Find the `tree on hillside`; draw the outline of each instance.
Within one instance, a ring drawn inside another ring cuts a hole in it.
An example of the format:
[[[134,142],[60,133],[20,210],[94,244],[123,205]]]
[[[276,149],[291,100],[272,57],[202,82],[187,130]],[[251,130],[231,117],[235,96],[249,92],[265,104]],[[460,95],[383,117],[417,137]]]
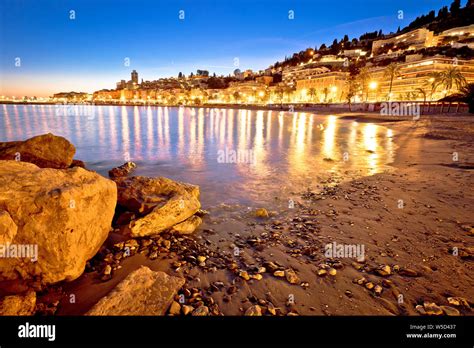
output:
[[[443,6],[438,12],[438,17],[437,15],[438,20],[441,20],[447,18],[447,17],[449,13],[448,8],[447,6]]]
[[[457,14],[459,11],[461,7],[461,4],[460,0],[454,0],[450,6],[450,12],[453,14]]]

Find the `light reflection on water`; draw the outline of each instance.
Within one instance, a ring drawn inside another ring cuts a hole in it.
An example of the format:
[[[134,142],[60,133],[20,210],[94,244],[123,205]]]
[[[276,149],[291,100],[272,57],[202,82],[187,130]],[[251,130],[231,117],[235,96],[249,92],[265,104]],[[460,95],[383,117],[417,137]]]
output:
[[[83,160],[92,168],[105,175],[109,169],[122,163],[129,158],[139,165],[135,175],[163,176],[200,185],[204,206],[222,203],[264,204],[277,197],[288,199],[293,194],[316,186],[332,172],[348,179],[359,176],[374,174],[388,169],[386,164],[392,161],[394,150],[392,130],[370,123],[362,123],[339,119],[335,116],[324,116],[301,112],[293,113],[223,109],[114,106],[90,106],[84,109],[70,109],[66,111],[67,106],[45,105],[1,105],[0,110],[0,141],[22,140],[32,136],[49,132],[66,137],[77,147],[76,158]],[[218,152],[227,150],[253,151],[255,163],[218,163]]]

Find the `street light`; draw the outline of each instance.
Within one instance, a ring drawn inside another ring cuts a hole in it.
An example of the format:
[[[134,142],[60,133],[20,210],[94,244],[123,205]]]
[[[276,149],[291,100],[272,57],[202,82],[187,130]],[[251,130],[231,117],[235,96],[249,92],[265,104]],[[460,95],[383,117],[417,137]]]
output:
[[[371,83],[370,81],[369,88],[369,89],[374,91],[375,90],[377,89],[378,85],[376,81],[372,81]],[[375,93],[375,100],[377,100],[377,93]]]

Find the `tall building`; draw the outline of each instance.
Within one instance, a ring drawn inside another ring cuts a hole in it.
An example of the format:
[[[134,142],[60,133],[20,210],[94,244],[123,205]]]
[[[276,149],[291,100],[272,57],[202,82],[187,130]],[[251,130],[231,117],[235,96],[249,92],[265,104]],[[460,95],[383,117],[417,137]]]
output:
[[[131,79],[133,83],[138,84],[138,72],[137,74],[136,70],[133,70],[131,74]]]

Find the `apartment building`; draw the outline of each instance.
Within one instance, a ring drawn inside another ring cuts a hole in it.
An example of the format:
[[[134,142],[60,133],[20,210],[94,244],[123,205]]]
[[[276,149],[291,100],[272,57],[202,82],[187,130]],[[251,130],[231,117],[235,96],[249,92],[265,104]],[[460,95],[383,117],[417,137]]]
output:
[[[418,49],[426,47],[431,47],[436,45],[437,41],[435,37],[433,32],[429,30],[424,28],[420,28],[400,35],[396,35],[385,39],[379,40],[374,41],[372,47],[372,53],[374,56],[378,54],[380,50],[388,45],[393,46],[395,48],[399,45],[403,45],[407,47],[407,49]]]
[[[349,76],[348,72],[333,71],[335,72],[329,72],[323,73],[304,79],[298,80],[296,84],[296,94],[300,101],[317,102],[339,102],[343,100],[346,87],[346,83]]]
[[[419,58],[416,60],[411,59],[407,62],[399,64],[399,75],[394,78],[392,85],[390,100],[425,100],[437,100],[444,97],[448,92],[452,93],[456,92],[455,87],[450,91],[445,90],[444,86],[439,86],[436,90],[432,91],[433,73],[438,73],[454,66],[461,71],[468,83],[474,83],[474,60],[465,60],[440,56],[425,58]],[[386,67],[375,67],[370,69],[371,80],[375,82],[378,87],[369,94],[369,100],[387,100],[390,90],[390,79],[386,74]],[[421,90],[425,91],[422,94]]]

